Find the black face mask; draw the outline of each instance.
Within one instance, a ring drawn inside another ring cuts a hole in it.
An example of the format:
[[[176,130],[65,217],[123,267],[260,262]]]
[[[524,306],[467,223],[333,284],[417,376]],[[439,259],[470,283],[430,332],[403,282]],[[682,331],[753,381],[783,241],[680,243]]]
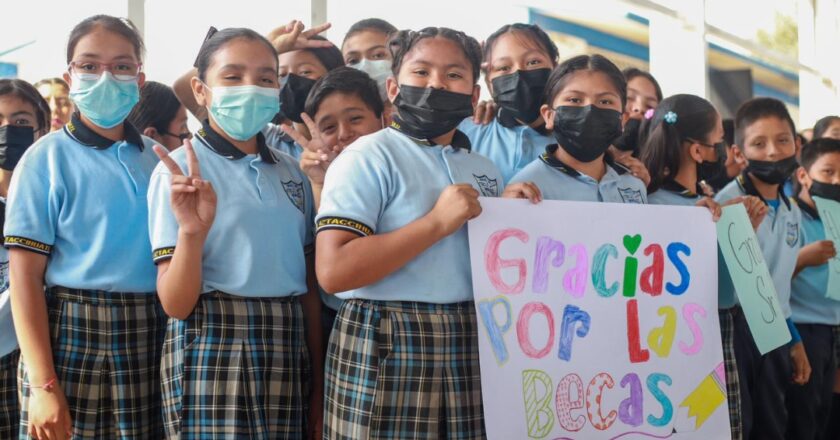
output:
[[[799,166],[794,155],[791,157],[774,162],[749,160],[746,171],[767,184],[781,184],[785,182]]]
[[[637,119],[629,119],[624,126],[624,129],[621,135],[611,143],[619,150],[632,152],[635,157],[638,153],[638,147],[639,133],[641,125],[641,120]]]
[[[721,174],[725,174],[725,170],[723,166],[723,158],[725,155],[725,144],[722,142],[714,144],[716,159],[713,161],[703,161],[697,164],[697,177],[698,181],[704,181],[708,184],[715,179]]]
[[[429,140],[440,136],[454,129],[466,118],[473,114],[472,95],[452,92],[438,89],[400,85],[398,94],[393,103],[398,112],[394,117],[401,130],[410,136],[420,139]]]
[[[561,148],[577,160],[581,162],[591,162],[605,153],[613,141],[622,133],[621,120],[621,113],[615,110],[604,109],[590,105],[585,107],[564,106],[556,107],[555,112],[553,133]]]
[[[284,85],[280,90],[280,115],[284,118],[291,120],[298,123],[304,122],[299,115],[304,112],[304,106],[309,93],[316,81],[311,79],[293,74],[289,74]]]
[[[809,189],[809,194],[813,197],[818,197],[829,200],[840,202],[840,185],[836,184],[828,184],[812,180],[811,186]]]
[[[546,68],[531,70],[520,70],[514,73],[498,77],[491,81],[493,89],[493,100],[499,106],[498,119],[502,125],[509,128],[521,124],[531,124],[539,118],[543,92],[551,70]]]
[[[7,125],[0,128],[0,168],[10,171],[14,169],[23,154],[34,141],[34,128],[25,126],[15,126]]]

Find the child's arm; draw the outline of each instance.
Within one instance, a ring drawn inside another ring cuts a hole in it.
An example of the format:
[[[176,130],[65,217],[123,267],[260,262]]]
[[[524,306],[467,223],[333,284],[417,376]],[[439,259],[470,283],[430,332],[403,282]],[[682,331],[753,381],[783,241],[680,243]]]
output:
[[[753,196],[739,196],[722,203],[721,205],[725,207],[739,203],[743,203],[747,211],[748,216],[754,229],[757,230],[764,219],[768,211],[766,204],[757,197]]]
[[[309,139],[292,126],[281,126],[281,130],[293,139],[303,150],[301,154],[299,165],[308,178],[312,187],[315,211],[320,207],[320,200],[327,169],[331,163],[341,151],[337,145],[328,145],[314,121],[306,113],[300,115],[308,130],[312,139]]]
[[[26,363],[28,379],[31,386],[36,387],[42,386],[57,377],[52,352],[47,308],[44,290],[44,277],[48,256],[13,247],[10,251],[10,272],[11,300],[13,319],[23,359]],[[65,396],[61,388],[62,383],[57,383],[55,388],[51,390],[33,388],[29,405],[29,434],[36,438],[69,438],[72,422]]]
[[[541,191],[535,183],[531,182],[519,182],[510,184],[505,188],[501,198],[527,199],[536,204],[542,201]]]
[[[326,291],[332,293],[351,290],[375,283],[403,267],[409,262],[437,242],[455,232],[469,220],[478,216],[482,212],[478,199],[479,193],[469,184],[449,185],[441,194],[432,210],[422,217],[397,230],[388,233],[365,236],[342,230],[325,230],[319,233],[316,242],[316,269],[318,281]]]
[[[790,353],[793,369],[793,382],[799,385],[804,385],[809,381],[812,370],[800,335],[796,327],[791,318],[787,318],[786,320],[792,339],[789,344],[790,348]]]
[[[833,242],[829,240],[823,240],[811,243],[802,247],[798,254],[794,273],[794,277],[800,272],[807,267],[813,267],[825,264],[836,255],[836,251]]]

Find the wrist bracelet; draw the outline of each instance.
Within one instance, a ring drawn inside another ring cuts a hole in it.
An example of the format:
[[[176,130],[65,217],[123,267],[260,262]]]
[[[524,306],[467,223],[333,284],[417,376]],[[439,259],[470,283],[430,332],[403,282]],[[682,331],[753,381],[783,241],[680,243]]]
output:
[[[51,391],[55,386],[57,382],[57,378],[53,376],[53,378],[47,381],[47,382],[40,386],[36,386],[30,385],[30,388],[37,389],[42,389],[45,391]]]

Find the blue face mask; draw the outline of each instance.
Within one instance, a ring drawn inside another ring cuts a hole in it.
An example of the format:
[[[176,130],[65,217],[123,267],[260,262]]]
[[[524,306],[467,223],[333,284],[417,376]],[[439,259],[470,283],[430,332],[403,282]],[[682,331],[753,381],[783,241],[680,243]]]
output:
[[[244,141],[256,135],[279,111],[278,89],[249,85],[244,86],[218,87],[212,87],[212,100],[209,110],[210,115],[219,127],[232,138],[239,141]]]
[[[86,74],[74,75],[69,95],[81,113],[94,124],[105,129],[110,129],[122,123],[139,100],[139,87],[136,78],[125,81],[115,79],[110,72],[105,72],[100,76]]]

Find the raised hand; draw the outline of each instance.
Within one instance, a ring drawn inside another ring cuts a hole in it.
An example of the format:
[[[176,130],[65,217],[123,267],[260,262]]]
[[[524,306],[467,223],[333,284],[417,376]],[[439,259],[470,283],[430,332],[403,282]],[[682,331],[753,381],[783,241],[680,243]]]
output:
[[[213,223],[216,211],[217,200],[215,192],[210,182],[201,178],[199,163],[190,141],[185,139],[183,146],[186,152],[188,172],[186,177],[179,166],[169,155],[168,151],[160,145],[155,145],[154,150],[171,174],[171,207],[180,229],[181,233],[206,235]]]
[[[307,139],[304,135],[291,126],[282,126],[281,129],[303,148],[300,161],[301,168],[313,184],[319,185],[323,184],[326,171],[330,164],[341,151],[337,145],[328,145],[314,121],[306,114],[302,112],[301,117],[310,134],[311,139]]]
[[[330,23],[325,23],[308,30],[304,31],[305,27],[301,21],[297,20],[293,20],[292,22],[274,29],[267,35],[267,39],[271,42],[279,54],[296,50],[310,48],[331,47],[332,43],[327,41],[314,40],[310,38],[332,27]]]

